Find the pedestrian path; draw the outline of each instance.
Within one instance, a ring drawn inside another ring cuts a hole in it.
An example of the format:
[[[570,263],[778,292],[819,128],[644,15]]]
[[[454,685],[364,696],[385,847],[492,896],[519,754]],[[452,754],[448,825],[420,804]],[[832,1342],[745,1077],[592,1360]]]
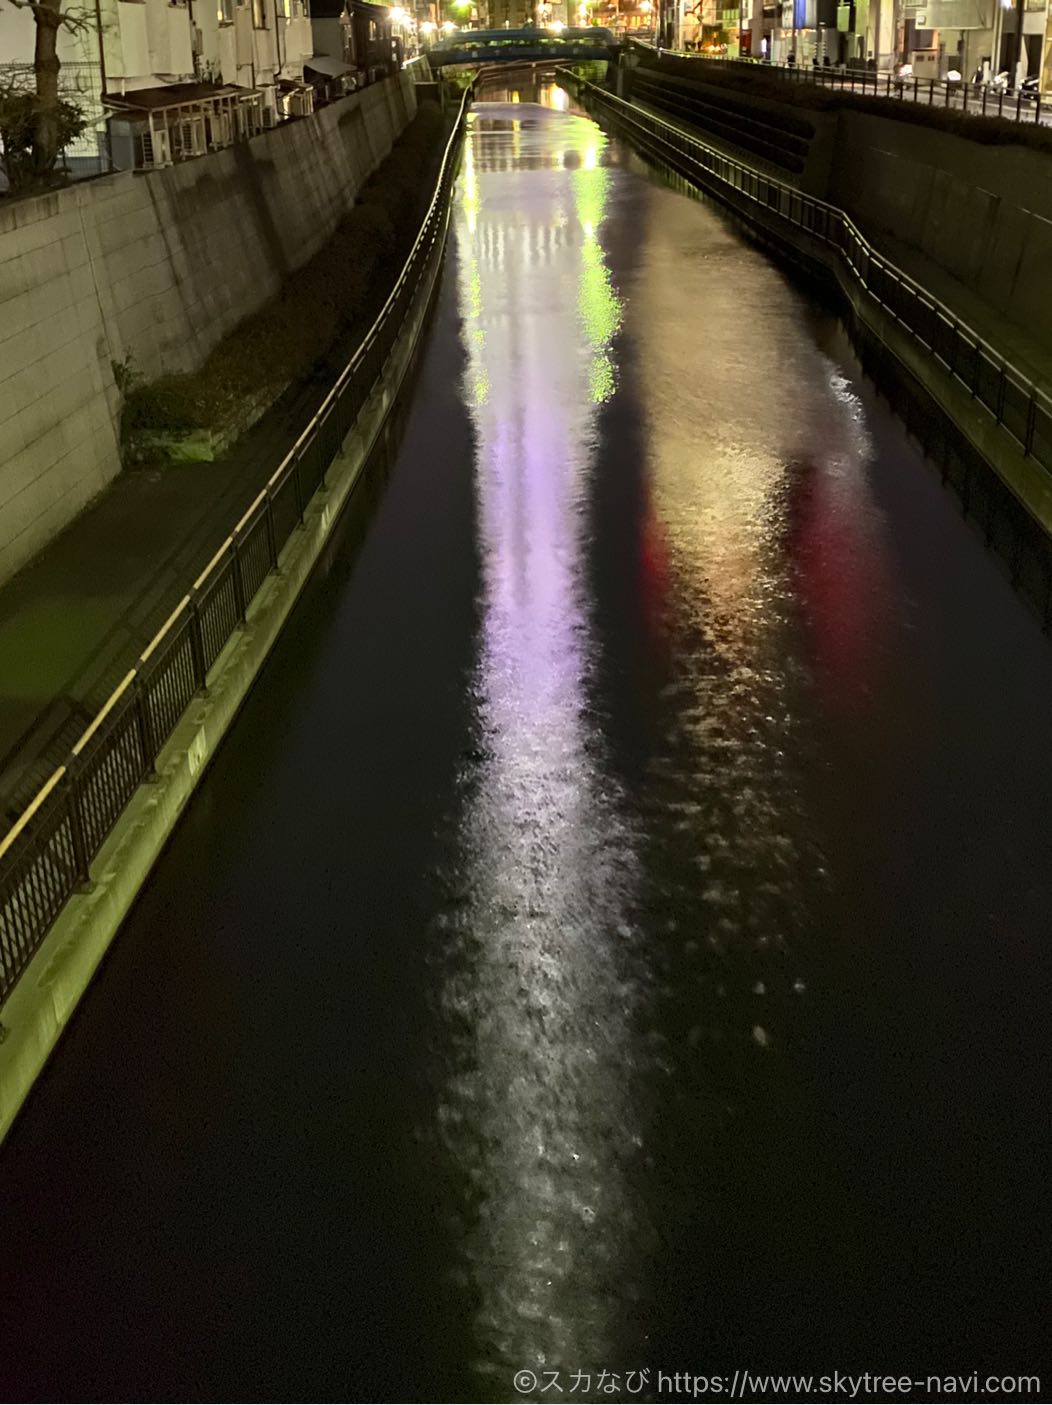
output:
[[[0,832],[6,829],[58,763],[157,630],[306,425],[328,386],[315,380],[291,389],[221,461],[125,471],[38,557],[0,589]]]

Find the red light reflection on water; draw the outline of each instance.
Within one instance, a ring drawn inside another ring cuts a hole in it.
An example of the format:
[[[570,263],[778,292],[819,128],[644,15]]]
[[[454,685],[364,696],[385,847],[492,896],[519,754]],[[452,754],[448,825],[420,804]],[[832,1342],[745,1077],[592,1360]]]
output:
[[[884,551],[864,472],[858,464],[802,467],[791,476],[787,545],[806,624],[815,678],[827,703],[839,711],[857,712],[865,707],[875,687],[889,607],[890,584]]]

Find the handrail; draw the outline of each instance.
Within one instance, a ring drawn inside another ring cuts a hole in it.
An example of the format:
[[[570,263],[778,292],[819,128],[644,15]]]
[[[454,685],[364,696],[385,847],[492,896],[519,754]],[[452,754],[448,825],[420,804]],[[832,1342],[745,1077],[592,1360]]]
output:
[[[1001,374],[1010,374],[1029,399],[1041,401],[1046,412],[1052,417],[1052,394],[1019,369],[962,318],[873,247],[845,211],[839,207],[803,192],[772,176],[759,172],[667,121],[658,114],[638,106],[565,70],[558,70],[558,76],[592,92],[599,100],[624,111],[628,121],[638,124],[641,116],[665,129],[676,141],[694,147],[722,165],[747,173],[769,190],[777,190],[779,196],[824,214],[825,221],[815,221],[816,227],[806,231],[827,242],[833,242],[818,226],[841,226],[869,263],[886,271],[923,306],[941,316],[958,337],[962,334],[976,351],[984,352]],[[750,193],[730,183],[737,193],[753,199]],[[870,291],[866,282],[852,265],[852,270],[865,288]],[[1052,464],[1037,460],[1052,475]],[[1023,441],[1019,441],[1028,455],[1032,449]],[[915,329],[907,328],[916,336]]]
[[[725,56],[659,47],[633,37],[626,41],[628,45],[680,59],[721,64],[769,74],[782,81],[798,83],[896,102],[906,102],[953,111],[969,117],[999,119],[1035,126],[1049,125],[1041,119],[1048,114],[1047,95],[960,80],[928,79],[894,73],[887,69],[858,69],[777,62],[749,56]]]
[[[66,773],[66,766],[59,766],[44,784],[27,807],[22,813],[0,843],[0,858],[4,857],[15,841]]]
[[[299,449],[313,434],[323,417],[323,412],[335,402],[339,389],[345,386],[354,368],[362,359],[368,343],[374,338],[403,284],[429,223],[439,195],[451,149],[457,136],[471,92],[469,88],[464,92],[457,121],[450,135],[436,181],[435,190],[415,241],[397,280],[380,312],[316,412],[261,491],[214,554],[208,565],[194,583],[195,590],[202,588],[209,573],[232,546],[237,533],[266,498],[268,489],[276,483]],[[153,653],[184,607],[188,597],[184,597],[177,608],[156,633],[139,658],[141,663]],[[114,696],[124,690],[124,682],[115,691]],[[111,704],[108,700],[103,711]]]
[[[414,295],[444,245],[438,237],[447,212],[456,155],[472,93],[471,84],[465,90],[439,166],[431,199],[410,250],[383,306],[302,432],[201,572],[71,748],[0,841],[0,999],[2,1003],[78,883],[87,882],[90,862],[143,778],[152,772],[158,753],[240,622],[269,572],[277,569],[278,553],[325,474],[329,462],[356,422],[414,303]]]

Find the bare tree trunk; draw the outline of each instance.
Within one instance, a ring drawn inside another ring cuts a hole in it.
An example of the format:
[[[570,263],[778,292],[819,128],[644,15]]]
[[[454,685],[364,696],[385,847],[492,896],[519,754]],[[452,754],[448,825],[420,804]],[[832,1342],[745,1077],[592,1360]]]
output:
[[[36,24],[35,39],[34,68],[37,104],[33,150],[33,165],[38,176],[46,177],[53,168],[59,152],[59,100],[58,79],[60,64],[57,54],[57,33],[62,22],[61,13],[62,0],[38,0],[33,11]]]

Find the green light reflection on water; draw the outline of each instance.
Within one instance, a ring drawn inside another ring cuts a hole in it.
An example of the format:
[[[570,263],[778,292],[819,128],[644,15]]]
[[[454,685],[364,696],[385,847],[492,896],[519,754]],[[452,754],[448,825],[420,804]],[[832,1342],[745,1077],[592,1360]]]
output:
[[[597,233],[605,215],[610,181],[608,169],[600,164],[600,156],[607,139],[603,133],[589,124],[582,132],[581,152],[582,164],[573,174],[573,195],[576,213],[583,232],[581,271],[577,300],[578,314],[592,353],[588,374],[589,393],[593,403],[600,404],[610,399],[616,387],[615,365],[608,349],[622,321],[623,305],[613,285]]]

